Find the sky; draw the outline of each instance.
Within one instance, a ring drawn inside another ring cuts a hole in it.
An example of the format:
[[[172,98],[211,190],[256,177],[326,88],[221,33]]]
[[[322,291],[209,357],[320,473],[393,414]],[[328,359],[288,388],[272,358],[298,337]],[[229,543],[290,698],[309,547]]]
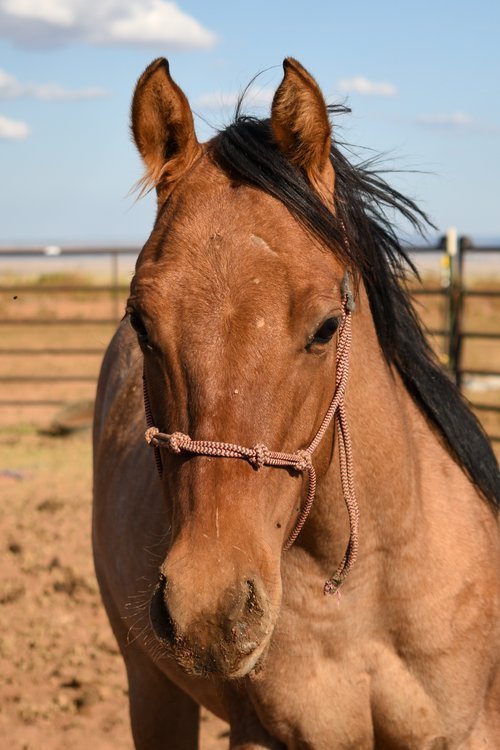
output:
[[[62,244],[143,245],[151,229],[156,205],[153,194],[138,201],[131,190],[142,174],[142,165],[129,135],[129,106],[135,82],[148,63],[157,56],[168,57],[172,75],[190,99],[200,141],[231,120],[236,95],[256,73],[263,71],[250,91],[246,110],[267,117],[273,92],[281,80],[283,57],[296,57],[314,75],[329,102],[347,102],[353,113],[335,119],[333,128],[340,139],[358,146],[358,159],[382,152],[387,167],[398,171],[387,178],[401,190],[418,201],[438,228],[431,239],[451,226],[479,241],[500,240],[500,9],[499,0],[378,0],[328,0],[255,0],[251,2],[135,0],[0,0],[0,245]]]

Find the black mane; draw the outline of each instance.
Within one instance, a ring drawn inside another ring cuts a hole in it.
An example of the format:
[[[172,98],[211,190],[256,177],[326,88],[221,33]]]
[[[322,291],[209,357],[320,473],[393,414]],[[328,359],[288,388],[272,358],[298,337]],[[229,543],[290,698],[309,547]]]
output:
[[[404,282],[409,273],[415,273],[415,268],[399,243],[386,211],[396,211],[419,230],[428,220],[415,203],[392,188],[368,165],[352,165],[336,144],[332,145],[330,158],[336,174],[335,196],[337,216],[333,215],[322,203],[303,174],[290,164],[274,144],[269,121],[243,116],[237,111],[236,120],[211,141],[211,157],[235,181],[257,187],[281,201],[297,220],[359,272],[366,288],[380,344],[387,361],[396,367],[414,400],[445,441],[451,454],[483,496],[496,508],[500,507],[500,483],[497,462],[484,431],[461,394],[441,368],[427,341]],[[348,247],[344,241],[342,221],[349,241]]]

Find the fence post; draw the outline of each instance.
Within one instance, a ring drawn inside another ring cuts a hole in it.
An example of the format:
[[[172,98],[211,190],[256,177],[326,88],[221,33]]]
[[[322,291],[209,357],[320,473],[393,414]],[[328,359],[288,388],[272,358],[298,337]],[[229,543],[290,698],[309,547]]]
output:
[[[462,242],[458,241],[456,229],[453,227],[448,229],[446,236],[446,252],[448,257],[449,271],[449,328],[448,351],[448,366],[456,384],[460,389],[461,383],[461,373],[460,369],[461,359],[462,337],[463,287],[463,269]]]

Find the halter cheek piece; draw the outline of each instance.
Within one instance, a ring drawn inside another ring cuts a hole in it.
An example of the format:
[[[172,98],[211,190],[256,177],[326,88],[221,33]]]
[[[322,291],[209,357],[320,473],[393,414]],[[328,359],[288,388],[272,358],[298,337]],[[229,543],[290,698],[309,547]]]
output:
[[[154,447],[156,464],[161,477],[163,466],[159,448],[163,448],[174,454],[184,453],[225,458],[245,459],[257,470],[266,467],[288,467],[297,472],[308,473],[308,494],[297,521],[283,546],[286,551],[291,547],[303,527],[315,498],[316,484],[316,472],[311,458],[335,416],[339,445],[342,490],[349,517],[350,537],[344,556],[334,575],[325,582],[324,593],[336,593],[356,560],[358,548],[358,533],[359,511],[354,489],[352,451],[345,407],[345,393],[348,376],[349,356],[351,345],[351,316],[354,309],[354,302],[347,271],[341,286],[343,302],[343,314],[338,330],[336,361],[336,385],[333,398],[316,435],[307,448],[290,453],[270,450],[264,444],[258,444],[251,448],[229,443],[191,439],[188,435],[178,432],[169,434],[163,433],[153,424],[146,379],[143,375],[145,413],[148,427],[145,434],[146,442]]]

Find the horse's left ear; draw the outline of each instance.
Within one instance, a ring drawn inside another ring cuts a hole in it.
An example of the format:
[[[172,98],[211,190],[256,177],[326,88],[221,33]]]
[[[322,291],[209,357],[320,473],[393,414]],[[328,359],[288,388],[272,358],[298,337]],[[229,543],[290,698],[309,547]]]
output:
[[[326,104],[320,89],[313,77],[304,69],[300,63],[292,58],[286,58],[283,63],[284,77],[274,96],[271,113],[271,126],[275,141],[293,164],[303,170],[311,184],[330,207],[332,203],[334,187],[334,172],[330,161],[331,129]]]
[[[167,197],[176,181],[181,177],[201,153],[201,147],[196,138],[192,113],[187,99],[184,93],[171,77],[168,63],[165,58],[158,58],[151,63],[138,80],[134,93],[131,110],[131,126],[134,140],[148,170],[142,181],[143,188],[156,187],[159,204]]]

